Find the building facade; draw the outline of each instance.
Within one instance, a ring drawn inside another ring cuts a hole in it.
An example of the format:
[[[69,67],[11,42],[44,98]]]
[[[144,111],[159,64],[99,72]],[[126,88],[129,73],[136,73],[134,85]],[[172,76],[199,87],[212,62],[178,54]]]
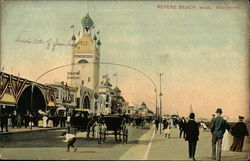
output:
[[[73,44],[72,48],[71,63],[75,65],[71,65],[71,71],[67,73],[68,82],[70,86],[78,89],[76,102],[76,106],[80,108],[85,108],[90,109],[95,111],[98,107],[98,99],[99,85],[100,53],[101,41],[97,37],[93,31],[95,24],[87,12],[87,15],[83,18],[81,22],[82,26],[82,32],[81,37],[77,40],[75,35],[72,36],[72,44]]]

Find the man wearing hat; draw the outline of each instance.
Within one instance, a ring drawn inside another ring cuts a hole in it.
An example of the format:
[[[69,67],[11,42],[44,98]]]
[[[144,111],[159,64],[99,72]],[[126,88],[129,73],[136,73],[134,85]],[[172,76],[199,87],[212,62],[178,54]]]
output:
[[[230,127],[228,123],[221,117],[222,111],[221,107],[216,110],[216,115],[217,115],[212,123],[211,127],[212,137],[212,159],[218,161],[222,160],[221,159],[221,149],[223,136],[225,132],[226,128],[228,130],[230,130]],[[217,148],[216,150],[216,146],[217,144]]]
[[[194,117],[195,119],[195,115],[194,113],[190,113],[189,118],[190,118],[187,124],[186,125],[186,136],[185,140],[188,141],[189,149],[189,158],[193,160],[194,161],[195,161],[195,154],[197,142],[199,139],[198,140],[199,132],[199,125],[196,121],[195,123]]]
[[[233,143],[230,148],[230,151],[234,151],[241,152],[244,144],[244,140],[245,136],[249,136],[248,130],[246,125],[243,121],[244,117],[243,116],[239,116],[239,122],[235,123],[231,128],[231,134],[234,136]]]

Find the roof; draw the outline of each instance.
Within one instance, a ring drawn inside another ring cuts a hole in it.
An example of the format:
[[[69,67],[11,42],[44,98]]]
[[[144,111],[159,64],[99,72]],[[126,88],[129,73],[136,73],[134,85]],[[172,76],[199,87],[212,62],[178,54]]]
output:
[[[112,84],[110,82],[106,81],[104,84],[104,86],[112,87]]]
[[[74,34],[72,37],[72,40],[76,40],[76,38]]]
[[[97,40],[97,38],[95,34],[93,37],[93,40]]]
[[[81,22],[82,26],[84,27],[88,27],[92,28],[94,26],[94,22],[93,21],[89,15],[89,13],[86,13],[88,14],[84,17],[83,18]]]
[[[97,42],[97,45],[101,45],[101,41],[99,39]]]
[[[142,109],[144,108],[140,107],[136,110],[144,110]]]
[[[122,91],[117,87],[113,90],[118,93]]]

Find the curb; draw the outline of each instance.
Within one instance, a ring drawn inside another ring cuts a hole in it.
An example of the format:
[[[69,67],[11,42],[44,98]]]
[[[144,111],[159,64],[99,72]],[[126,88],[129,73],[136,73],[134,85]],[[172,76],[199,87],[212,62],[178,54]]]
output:
[[[58,130],[63,129],[67,129],[64,127],[60,127],[56,128],[50,128],[42,129],[30,130],[22,131],[10,132],[0,133],[0,135],[9,135],[23,133],[37,132],[42,131]]]

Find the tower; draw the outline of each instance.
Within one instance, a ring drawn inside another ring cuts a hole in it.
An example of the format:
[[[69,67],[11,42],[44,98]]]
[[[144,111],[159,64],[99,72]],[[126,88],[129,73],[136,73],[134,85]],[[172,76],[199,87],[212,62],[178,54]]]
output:
[[[96,35],[94,34],[92,39],[92,31],[94,27],[94,23],[90,16],[89,17],[89,13],[87,13],[87,15],[81,20],[82,28],[82,36],[80,37],[78,41],[76,41],[76,38],[73,34],[72,39],[72,44],[73,42],[72,51],[72,56],[71,60],[72,64],[80,63],[77,65],[73,65],[71,68],[71,77],[67,77],[71,80],[69,80],[71,86],[74,87],[84,86],[92,90],[97,93],[98,91],[99,78],[100,58],[100,51],[101,41],[97,39]]]

